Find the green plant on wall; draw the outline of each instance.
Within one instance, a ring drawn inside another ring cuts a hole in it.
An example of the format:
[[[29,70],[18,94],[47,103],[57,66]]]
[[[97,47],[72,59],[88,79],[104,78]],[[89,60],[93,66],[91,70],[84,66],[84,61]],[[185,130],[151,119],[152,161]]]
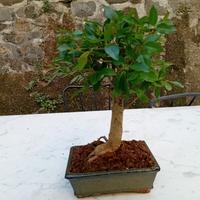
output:
[[[55,99],[49,97],[49,96],[42,93],[40,93],[36,92],[35,97],[35,101],[40,107],[42,109],[45,111],[49,112],[54,111],[57,107],[58,105],[63,103],[63,99],[62,96],[59,96]]]
[[[144,102],[148,101],[148,94],[152,92],[159,97],[161,89],[171,90],[173,85],[178,86],[182,86],[179,82],[166,80],[165,76],[170,65],[162,59],[161,55],[164,51],[164,46],[163,39],[166,35],[175,31],[175,27],[167,14],[163,19],[158,19],[157,10],[153,6],[148,15],[143,17],[139,17],[135,9],[131,9],[127,12],[114,10],[110,7],[105,7],[104,12],[105,20],[102,24],[96,21],[86,21],[82,30],[77,30],[73,32],[65,32],[60,35],[58,39],[59,59],[60,63],[65,66],[69,74],[74,74],[83,75],[84,85],[84,89],[88,89],[91,85],[95,91],[100,89],[105,80],[111,84],[112,88],[112,116],[108,142],[97,146],[91,156],[92,159],[107,152],[113,152],[121,145],[124,104],[124,100],[134,95]]]
[[[32,80],[32,82],[31,80],[25,88],[27,92],[28,90],[30,93],[37,84],[37,81],[36,80]]]
[[[52,8],[50,3],[49,0],[43,0],[43,4],[42,8],[43,12],[46,12],[44,13],[50,12],[51,8]]]

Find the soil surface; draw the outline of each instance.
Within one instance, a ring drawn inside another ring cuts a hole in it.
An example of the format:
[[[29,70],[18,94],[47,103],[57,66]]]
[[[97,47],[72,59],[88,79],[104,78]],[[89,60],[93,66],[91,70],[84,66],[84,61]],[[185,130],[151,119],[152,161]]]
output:
[[[155,161],[152,156],[144,141],[137,141],[134,140],[130,141],[122,141],[122,143],[120,147],[117,151],[111,153],[107,153],[101,156],[89,163],[88,158],[89,154],[93,151],[95,147],[104,142],[98,141],[96,141],[92,143],[82,146],[77,147],[73,150],[72,161],[70,172],[75,173],[80,173],[91,172],[102,171],[121,170],[125,170],[133,168],[150,168],[154,166],[155,165]]]

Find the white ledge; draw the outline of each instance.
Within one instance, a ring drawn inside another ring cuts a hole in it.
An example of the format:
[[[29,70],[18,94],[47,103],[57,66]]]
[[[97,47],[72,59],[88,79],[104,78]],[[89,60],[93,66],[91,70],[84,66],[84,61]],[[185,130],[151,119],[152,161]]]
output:
[[[94,112],[83,112],[35,115],[3,116],[0,117],[0,200],[72,200],[77,199],[74,195],[70,184],[64,177],[70,146],[84,144],[90,142],[103,135],[107,135],[109,128],[111,111],[96,111]],[[127,140],[135,139],[145,140],[162,168],[158,175],[154,183],[154,189],[148,194],[136,194],[132,193],[124,194],[106,195],[97,197],[85,198],[83,200],[92,200],[96,199],[101,200],[142,200],[146,199],[151,200],[189,200],[199,200],[200,196],[200,191],[199,189],[200,181],[200,106],[194,106],[190,107],[186,107],[155,109],[144,109],[126,110],[124,114],[124,133],[123,138]]]

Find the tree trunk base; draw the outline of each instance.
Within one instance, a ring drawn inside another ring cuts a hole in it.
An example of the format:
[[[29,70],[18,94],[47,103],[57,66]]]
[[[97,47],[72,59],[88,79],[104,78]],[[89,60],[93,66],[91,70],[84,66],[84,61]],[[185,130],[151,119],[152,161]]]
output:
[[[122,131],[123,115],[124,107],[124,103],[122,98],[121,97],[117,97],[113,99],[112,113],[110,130],[109,135],[108,141],[104,144],[102,144],[96,147],[94,151],[89,155],[89,159],[88,162],[91,162],[97,159],[99,156],[104,154],[107,153],[116,151],[120,146],[121,145]],[[101,136],[100,140],[102,138]],[[107,138],[105,139],[107,140]]]
[[[105,154],[106,153],[113,152],[115,151],[109,143],[108,141],[107,143],[101,144],[96,147],[93,152],[90,153],[89,156],[88,162],[91,162],[95,160],[101,155]]]

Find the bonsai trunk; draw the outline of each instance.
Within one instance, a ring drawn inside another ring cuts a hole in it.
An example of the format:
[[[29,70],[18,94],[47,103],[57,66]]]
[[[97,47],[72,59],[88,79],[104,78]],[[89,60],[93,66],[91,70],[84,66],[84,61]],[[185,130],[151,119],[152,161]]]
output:
[[[111,146],[113,151],[117,150],[120,147],[121,143],[123,128],[123,109],[124,111],[123,99],[119,97],[118,97],[113,100],[112,114],[111,123],[109,135],[109,139],[108,142],[110,146]]]
[[[119,97],[117,97],[113,99],[112,114],[110,130],[109,134],[109,138],[107,142],[96,147],[94,151],[90,154],[91,159],[90,157],[89,161],[91,161],[97,158],[98,156],[108,152],[113,152],[119,148],[121,144],[122,135],[123,127],[122,129],[123,121],[123,117],[124,105],[123,98]]]

